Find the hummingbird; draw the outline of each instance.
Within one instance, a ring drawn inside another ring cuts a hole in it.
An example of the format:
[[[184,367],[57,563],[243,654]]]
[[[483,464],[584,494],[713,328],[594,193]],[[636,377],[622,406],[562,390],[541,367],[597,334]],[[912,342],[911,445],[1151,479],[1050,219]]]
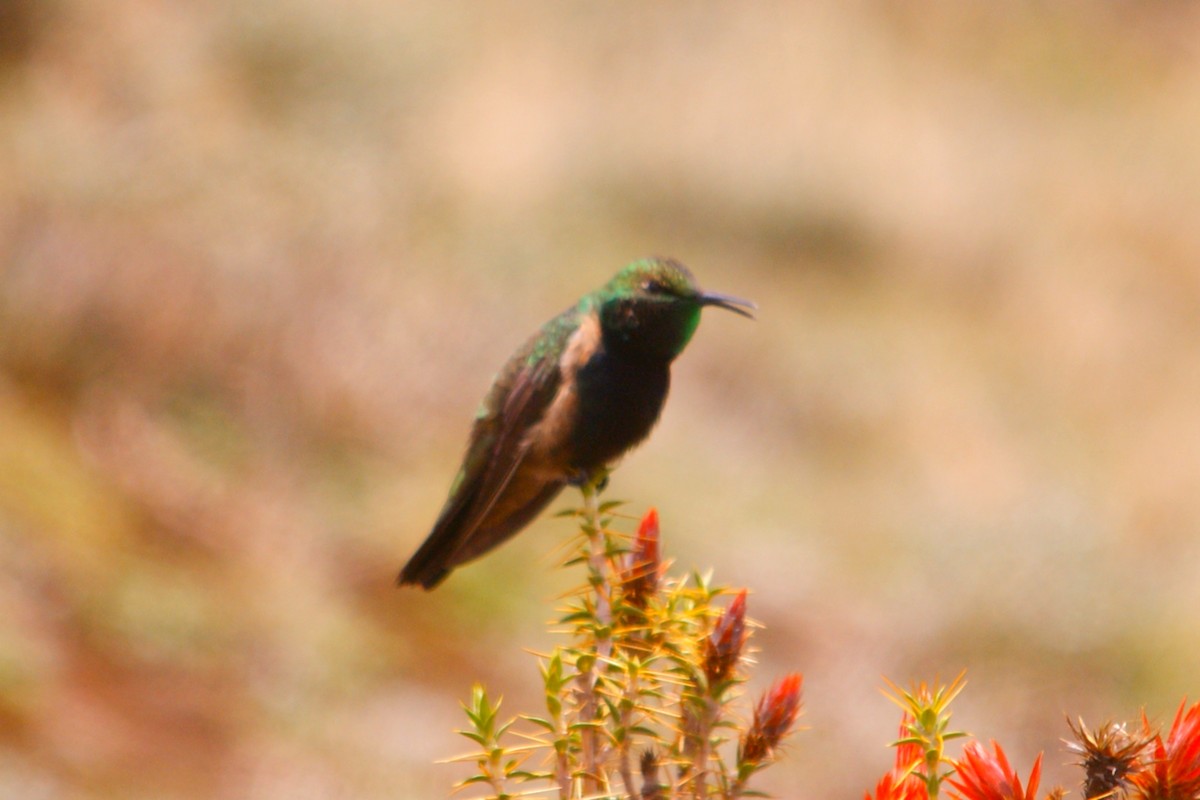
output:
[[[647,437],[660,415],[669,389],[671,363],[692,339],[704,307],[716,306],[752,319],[753,302],[700,289],[688,268],[674,259],[650,258],[630,263],[604,285],[543,325],[503,366],[476,413],[463,462],[430,534],[401,571],[398,582],[433,589],[455,568],[484,554],[524,529],[568,484],[581,485]]]

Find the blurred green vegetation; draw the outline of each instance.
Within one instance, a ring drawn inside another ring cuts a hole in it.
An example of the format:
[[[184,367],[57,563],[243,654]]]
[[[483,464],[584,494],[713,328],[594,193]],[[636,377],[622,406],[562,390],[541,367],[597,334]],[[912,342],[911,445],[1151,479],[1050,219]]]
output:
[[[1195,686],[1200,624],[1200,314],[1200,11],[1187,4],[756,4],[744,6],[322,2],[175,3],[10,0],[0,5],[0,797],[439,797],[454,782],[458,702],[475,679],[529,707],[535,697],[522,647],[540,647],[547,601],[565,587],[548,557],[570,524],[549,518],[430,595],[393,589],[394,572],[427,531],[456,467],[469,419],[497,366],[535,327],[633,258],[656,252],[685,260],[707,287],[759,300],[758,324],[709,317],[676,369],[674,391],[657,434],[615,473],[609,495],[659,507],[683,565],[719,565],[718,581],[752,587],[768,673],[804,671],[808,729],[763,787],[818,796],[861,793],[887,765],[893,713],[875,690],[883,673],[900,683],[969,671],[957,718],[968,729],[1004,740],[1018,764],[1065,735],[1064,712],[1094,720],[1168,714]],[[1049,754],[1047,780],[1070,774]]]

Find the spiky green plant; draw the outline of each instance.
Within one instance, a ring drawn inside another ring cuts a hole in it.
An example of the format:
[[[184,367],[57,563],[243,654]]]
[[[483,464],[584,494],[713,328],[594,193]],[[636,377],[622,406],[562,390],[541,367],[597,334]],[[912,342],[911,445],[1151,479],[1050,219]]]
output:
[[[466,707],[470,727],[463,732],[479,749],[458,759],[475,765],[475,771],[461,786],[487,786],[489,800],[535,794],[569,800],[588,798],[634,798],[664,800],[750,797],[757,793],[748,786],[753,775],[777,759],[780,744],[793,728],[801,706],[801,675],[792,674],[775,683],[756,704],[749,724],[733,711],[746,680],[749,665],[747,643],[753,625],[746,617],[746,593],[715,586],[707,574],[669,577],[660,555],[658,513],[652,508],[642,518],[633,538],[614,530],[619,503],[600,503],[594,487],[586,488],[584,509],[571,513],[579,519],[580,533],[565,566],[584,566],[586,580],[566,597],[554,627],[566,640],[538,658],[546,702],[544,713],[520,715],[501,724],[481,687]]]
[[[460,787],[485,787],[487,800],[543,795],[566,800],[725,800],[762,795],[748,785],[754,776],[777,759],[781,742],[793,731],[801,706],[801,676],[796,672],[777,681],[756,701],[749,718],[736,712],[750,664],[748,641],[754,625],[746,616],[747,593],[713,585],[710,575],[670,576],[662,559],[657,511],[649,509],[632,538],[614,529],[619,503],[600,503],[594,486],[587,488],[584,509],[572,513],[581,527],[565,565],[584,567],[585,581],[565,597],[554,626],[565,642],[538,657],[546,710],[501,720],[498,706],[479,685],[464,706],[470,725],[461,732],[476,748],[458,759],[475,765]],[[947,744],[969,734],[950,729],[950,705],[966,686],[962,673],[948,684],[919,682],[906,690],[889,681],[887,696],[903,710],[894,764],[865,800],[936,800],[947,787],[951,800],[1036,800],[1043,756],[1038,754],[1024,782],[999,744],[967,740],[957,759],[947,753]],[[1165,736],[1142,715],[1140,732],[1109,722],[1094,732],[1069,722],[1076,741],[1067,746],[1082,759],[1084,800],[1200,800],[1200,706],[1184,703]],[[1057,786],[1044,794],[1044,800],[1061,800],[1067,792]]]
[[[950,773],[945,767],[949,763],[945,755],[945,746],[948,741],[967,736],[966,732],[949,730],[950,711],[949,706],[965,686],[964,674],[960,673],[950,684],[931,688],[923,681],[907,691],[889,682],[893,694],[886,695],[904,711],[904,729],[901,737],[895,744],[899,746],[910,745],[921,757],[912,772],[925,783],[929,799],[936,800],[943,782]]]

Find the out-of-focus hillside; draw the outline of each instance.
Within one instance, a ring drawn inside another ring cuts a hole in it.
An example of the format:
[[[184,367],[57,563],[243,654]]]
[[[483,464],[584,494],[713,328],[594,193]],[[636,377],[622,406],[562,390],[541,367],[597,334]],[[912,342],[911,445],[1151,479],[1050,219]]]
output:
[[[678,368],[661,427],[615,474],[609,494],[660,509],[668,548],[683,567],[718,565],[718,580],[752,587],[763,680],[787,668],[805,672],[807,729],[763,785],[784,797],[858,796],[887,768],[896,713],[875,691],[884,673],[899,683],[969,670],[957,720],[980,736],[999,738],[1022,765],[1045,747],[1050,780],[1076,780],[1059,745],[1065,712],[1088,719],[1166,717],[1196,686],[1200,644],[1200,11],[1190,5],[650,4],[211,2],[9,0],[0,6],[0,796],[38,798],[426,798],[443,796],[456,776],[458,702],[480,678],[516,712],[539,695],[528,647],[546,645],[547,604],[566,583],[547,555],[570,526],[551,517],[430,595],[393,588],[394,572],[426,533],[456,467],[470,417],[497,366],[536,326],[632,258],[654,252],[684,259],[707,287],[757,299],[758,323],[710,313]]]

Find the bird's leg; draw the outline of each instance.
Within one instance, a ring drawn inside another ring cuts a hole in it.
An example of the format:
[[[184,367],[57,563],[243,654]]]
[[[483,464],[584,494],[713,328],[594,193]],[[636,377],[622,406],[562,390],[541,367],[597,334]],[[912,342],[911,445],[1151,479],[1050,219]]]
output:
[[[567,479],[567,483],[580,489],[586,500],[589,487],[594,487],[595,494],[600,494],[607,488],[610,471],[608,467],[601,467],[593,470],[581,469],[576,471]]]
[[[589,580],[595,591],[594,610],[596,660],[579,677],[583,692],[582,718],[585,723],[596,721],[601,703],[597,690],[598,672],[603,669],[612,652],[611,566],[608,559],[608,538],[601,523],[599,497],[608,479],[608,469],[603,467],[591,472],[580,485],[584,503],[582,527],[589,540],[588,570]],[[586,725],[581,730],[585,780],[591,784],[587,787],[592,793],[599,790],[603,743],[594,726]]]

